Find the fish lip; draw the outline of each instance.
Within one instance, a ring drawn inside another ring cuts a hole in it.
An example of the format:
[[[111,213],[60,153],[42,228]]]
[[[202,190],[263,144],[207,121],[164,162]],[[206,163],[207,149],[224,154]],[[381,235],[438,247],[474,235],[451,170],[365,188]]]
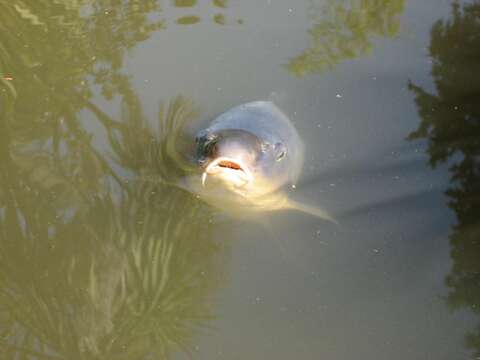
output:
[[[252,173],[246,164],[241,160],[235,158],[227,157],[218,157],[209,163],[202,174],[202,185],[205,186],[206,180],[208,175],[212,175],[221,172],[235,172],[235,175],[240,178],[244,182],[239,186],[242,187],[253,182],[254,178]]]

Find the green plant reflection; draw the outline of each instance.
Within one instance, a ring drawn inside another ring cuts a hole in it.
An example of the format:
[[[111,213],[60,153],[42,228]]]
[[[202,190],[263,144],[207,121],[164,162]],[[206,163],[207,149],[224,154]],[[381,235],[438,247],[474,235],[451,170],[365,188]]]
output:
[[[421,120],[418,129],[409,135],[409,140],[426,139],[428,144],[427,150],[432,168],[444,163],[450,164],[451,184],[446,193],[449,198],[449,207],[455,212],[457,221],[450,235],[451,255],[454,266],[445,281],[449,289],[448,302],[454,309],[465,307],[480,315],[480,133],[480,2],[474,1],[462,6],[454,4],[450,19],[437,21],[431,31],[430,55],[433,61],[432,73],[435,83],[436,93],[432,94],[411,82],[410,89],[414,92]],[[475,358],[480,357],[480,328],[467,336],[467,344],[475,353]]]
[[[227,15],[227,11],[230,5],[228,0],[211,0],[204,2],[204,8],[198,7],[203,2],[199,2],[196,0],[171,0],[166,1],[167,7],[170,5],[175,15],[171,15],[175,18],[174,24],[179,25],[184,25],[188,26],[203,22],[218,25],[235,25],[242,24],[242,19],[235,19],[232,17]],[[212,16],[207,12],[215,12],[215,16]],[[170,12],[167,8],[165,12]]]
[[[53,154],[45,151],[45,162],[23,155],[34,163],[26,170],[17,165],[8,146],[13,140],[7,131],[2,131],[2,170],[1,188],[6,190],[1,199],[0,268],[0,307],[2,311],[2,349],[6,358],[13,358],[14,354],[52,354],[65,359],[85,358],[118,359],[143,358],[150,353],[165,358],[172,349],[187,348],[196,326],[202,325],[213,316],[208,297],[219,284],[222,262],[218,260],[224,249],[211,240],[211,210],[185,191],[166,185],[164,172],[169,169],[169,161],[174,161],[162,148],[170,146],[164,141],[155,142],[153,133],[147,134],[148,128],[126,126],[115,141],[115,154],[119,161],[136,174],[149,174],[130,181],[120,187],[108,180],[108,172],[101,173],[107,190],[97,191],[94,183],[79,188],[67,180],[71,174],[65,171],[60,176],[55,173],[58,163],[52,160]],[[180,109],[171,107],[184,104],[178,97],[167,112],[174,115],[163,119],[179,121]],[[151,139],[142,149],[131,140],[141,140],[131,135],[132,131],[138,134],[143,133]],[[135,149],[137,156],[123,157],[124,150]],[[174,131],[164,134],[163,139],[175,137]],[[162,128],[172,128],[173,124],[165,121]],[[152,155],[160,153],[166,157],[165,161]],[[69,197],[73,193],[78,193],[78,197]]]
[[[405,0],[329,0],[320,9],[312,3],[312,13],[321,13],[314,16],[315,25],[309,30],[310,42],[310,47],[299,55],[291,59],[286,66],[289,72],[299,77],[314,73],[320,73],[333,68],[343,61],[371,53],[374,36],[393,37],[399,32],[399,17],[405,7]]]
[[[174,149],[181,141],[182,127],[194,114],[191,102],[183,97],[177,97],[161,108],[157,132],[149,126],[129,79],[121,70],[124,53],[162,27],[162,23],[149,21],[149,14],[157,9],[156,2],[116,1],[45,1],[0,2],[0,359],[128,359],[167,358],[174,350],[190,351],[192,337],[214,316],[210,297],[221,282],[225,247],[212,240],[211,209],[185,191],[169,185],[189,170]],[[112,118],[93,102],[100,94],[107,99],[121,102],[122,118],[118,120]],[[94,135],[87,127],[94,121],[105,131],[111,154],[107,157],[95,146]]]

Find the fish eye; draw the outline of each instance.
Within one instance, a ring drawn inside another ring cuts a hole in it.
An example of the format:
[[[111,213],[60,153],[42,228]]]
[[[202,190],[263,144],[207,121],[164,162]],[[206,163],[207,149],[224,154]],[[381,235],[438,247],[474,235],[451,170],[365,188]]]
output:
[[[279,142],[274,145],[274,152],[276,161],[280,161],[286,156],[287,152],[287,151],[286,147],[281,143]]]
[[[280,161],[281,160],[285,157],[286,153],[286,152],[283,151],[279,153],[276,158],[276,161]]]
[[[195,142],[198,144],[206,143],[210,142],[216,138],[216,135],[205,129],[200,131],[199,131],[195,138]]]

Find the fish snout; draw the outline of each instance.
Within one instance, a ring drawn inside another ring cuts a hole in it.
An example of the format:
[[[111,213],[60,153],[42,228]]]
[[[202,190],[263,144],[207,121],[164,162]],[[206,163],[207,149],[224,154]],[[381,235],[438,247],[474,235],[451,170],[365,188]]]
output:
[[[220,157],[210,162],[206,167],[202,175],[202,184],[204,187],[208,176],[213,176],[234,187],[243,187],[254,182],[254,177],[248,166],[240,159],[225,157]]]

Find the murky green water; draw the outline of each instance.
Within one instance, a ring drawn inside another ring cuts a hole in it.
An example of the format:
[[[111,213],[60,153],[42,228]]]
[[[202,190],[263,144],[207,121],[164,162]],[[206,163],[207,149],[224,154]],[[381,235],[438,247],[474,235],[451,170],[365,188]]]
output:
[[[476,0],[381,0],[248,0],[144,0],[0,0],[0,359],[464,359],[480,357],[480,2]],[[273,99],[292,119],[308,149],[302,178],[291,197],[321,206],[338,218],[338,226],[294,211],[277,213],[267,217],[269,226],[229,218],[173,184],[186,173],[181,152],[190,149],[192,131],[234,105],[257,99]]]

